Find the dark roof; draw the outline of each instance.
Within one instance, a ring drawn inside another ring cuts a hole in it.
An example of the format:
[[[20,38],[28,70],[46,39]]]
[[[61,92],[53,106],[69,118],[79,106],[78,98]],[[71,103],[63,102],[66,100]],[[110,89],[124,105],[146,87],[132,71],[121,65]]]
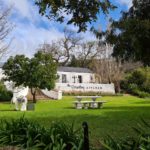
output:
[[[90,69],[86,68],[74,67],[66,67],[60,66],[59,68],[58,66],[58,71],[61,72],[71,72],[84,73],[93,73]]]

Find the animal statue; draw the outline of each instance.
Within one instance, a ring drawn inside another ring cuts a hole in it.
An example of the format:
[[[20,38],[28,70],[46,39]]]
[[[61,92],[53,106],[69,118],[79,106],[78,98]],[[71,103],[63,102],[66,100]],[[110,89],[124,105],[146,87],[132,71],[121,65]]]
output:
[[[26,87],[15,87],[13,90],[13,96],[11,102],[15,104],[15,109],[17,110],[26,111],[27,109],[27,101],[28,103],[26,96],[28,92],[28,87],[24,88]]]
[[[27,98],[24,96],[20,96],[18,97],[14,97],[13,96],[12,101],[15,105],[15,109],[17,110],[26,111],[27,109]]]

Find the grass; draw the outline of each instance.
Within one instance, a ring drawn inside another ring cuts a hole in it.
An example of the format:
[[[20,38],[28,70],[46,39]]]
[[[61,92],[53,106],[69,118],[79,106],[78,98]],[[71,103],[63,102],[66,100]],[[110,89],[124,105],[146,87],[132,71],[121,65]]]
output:
[[[64,97],[63,100],[57,101],[53,100],[49,101],[40,101],[36,104],[36,108],[35,111],[25,112],[13,111],[14,107],[8,103],[0,103],[0,118],[10,119],[13,118],[18,118],[22,116],[23,114],[27,118],[33,121],[36,121],[45,126],[49,126],[52,121],[59,121],[61,120],[65,122],[70,123],[74,122],[77,128],[82,126],[82,121],[87,121],[89,125],[90,137],[91,141],[94,145],[98,145],[99,141],[99,140],[103,139],[106,135],[110,135],[115,138],[119,138],[133,135],[134,133],[132,129],[133,125],[135,128],[139,122],[140,123],[141,118],[142,118],[149,122],[150,118],[150,99],[143,99],[131,96],[127,95],[129,96],[119,96],[103,97],[102,99],[107,101],[102,109],[77,110],[73,108],[73,101],[76,100],[72,97]]]

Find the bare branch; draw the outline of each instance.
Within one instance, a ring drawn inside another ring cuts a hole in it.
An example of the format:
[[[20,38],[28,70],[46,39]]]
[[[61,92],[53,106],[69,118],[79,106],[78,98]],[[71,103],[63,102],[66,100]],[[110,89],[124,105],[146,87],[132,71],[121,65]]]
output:
[[[8,49],[8,48],[10,44],[12,42],[7,40],[6,42],[6,39],[12,30],[13,29],[13,25],[9,22],[9,18],[11,11],[12,7],[7,8],[3,8],[5,7],[1,5],[3,4],[0,4],[0,58],[5,54]]]
[[[82,39],[81,37],[77,36],[78,35],[74,32],[70,30],[67,30],[65,27],[64,32],[64,38],[60,39],[49,44],[44,43],[38,50],[43,51],[47,53],[51,53],[57,62],[58,62],[64,66],[67,65],[72,55],[75,51],[75,49]]]

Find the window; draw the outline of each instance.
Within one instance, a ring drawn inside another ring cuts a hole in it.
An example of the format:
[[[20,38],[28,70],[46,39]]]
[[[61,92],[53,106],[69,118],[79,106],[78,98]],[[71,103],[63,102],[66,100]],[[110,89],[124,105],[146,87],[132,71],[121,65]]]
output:
[[[62,74],[62,83],[67,83],[67,78],[65,74]]]
[[[78,79],[79,83],[82,83],[82,76],[80,75],[79,74]]]
[[[93,83],[93,76],[91,74],[90,78],[90,82]]]

